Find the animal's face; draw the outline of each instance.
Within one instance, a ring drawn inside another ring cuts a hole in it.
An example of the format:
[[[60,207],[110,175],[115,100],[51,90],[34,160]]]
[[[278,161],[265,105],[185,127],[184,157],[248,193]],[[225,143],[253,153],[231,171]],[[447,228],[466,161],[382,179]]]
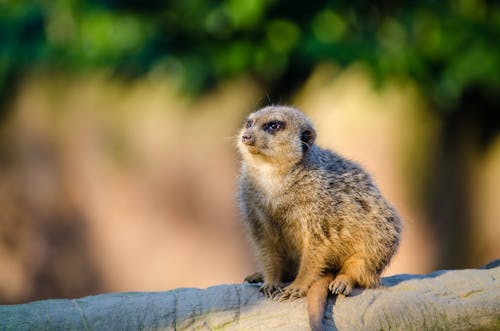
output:
[[[264,108],[249,115],[239,135],[238,144],[239,149],[245,160],[252,160],[256,161],[260,160],[272,163],[285,164],[299,161],[307,150],[314,142],[315,136],[315,132],[309,120],[299,111],[290,107],[273,106]]]

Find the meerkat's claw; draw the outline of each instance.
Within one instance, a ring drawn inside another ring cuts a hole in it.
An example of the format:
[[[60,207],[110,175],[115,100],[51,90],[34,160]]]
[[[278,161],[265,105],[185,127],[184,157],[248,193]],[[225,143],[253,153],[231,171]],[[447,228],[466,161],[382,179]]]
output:
[[[261,272],[256,272],[244,278],[244,282],[251,283],[251,284],[256,283],[263,283],[263,276]]]
[[[279,284],[274,284],[264,283],[261,287],[259,291],[268,297],[271,298],[279,291],[281,291],[281,288]]]
[[[329,290],[334,294],[342,294],[346,296],[348,296],[352,291],[352,287],[351,280],[347,277],[343,275],[338,275],[329,285]]]
[[[290,286],[286,287],[281,291],[273,296],[272,299],[279,302],[289,301],[293,301],[302,297],[306,296],[307,292],[307,290],[299,287],[293,287]]]
[[[345,284],[340,282],[341,283],[338,283],[335,289],[334,293],[336,294],[343,293],[346,288]]]

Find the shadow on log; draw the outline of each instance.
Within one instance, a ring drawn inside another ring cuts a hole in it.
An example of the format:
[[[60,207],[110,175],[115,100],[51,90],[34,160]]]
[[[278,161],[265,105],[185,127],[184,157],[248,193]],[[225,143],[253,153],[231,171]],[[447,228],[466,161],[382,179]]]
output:
[[[179,289],[166,292],[144,293],[115,293],[92,296],[79,299],[63,299],[39,301],[25,304],[0,306],[0,330],[211,330],[215,329],[234,330],[308,330],[308,323],[305,299],[288,303],[278,303],[267,299],[258,292],[258,286],[246,284],[213,286],[207,289]],[[452,330],[487,330],[500,329],[500,260],[496,260],[481,269],[444,270],[425,275],[400,275],[383,278],[383,288],[356,291],[349,297],[329,298],[323,323],[326,330],[382,330],[394,329],[417,330],[441,329]]]

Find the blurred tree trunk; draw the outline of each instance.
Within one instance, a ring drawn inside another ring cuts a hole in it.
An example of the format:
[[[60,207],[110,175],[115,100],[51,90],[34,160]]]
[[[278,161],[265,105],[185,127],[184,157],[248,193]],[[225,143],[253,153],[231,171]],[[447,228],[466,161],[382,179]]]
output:
[[[472,191],[476,173],[475,168],[494,137],[498,134],[499,126],[499,115],[495,107],[499,100],[494,100],[493,94],[476,87],[468,90],[464,94],[457,108],[450,111],[442,111],[442,127],[435,146],[429,146],[433,153],[427,168],[427,177],[424,186],[424,203],[427,214],[436,235],[438,251],[437,268],[460,268],[473,266],[478,264],[478,252],[474,251],[473,232],[474,227],[473,202]]]

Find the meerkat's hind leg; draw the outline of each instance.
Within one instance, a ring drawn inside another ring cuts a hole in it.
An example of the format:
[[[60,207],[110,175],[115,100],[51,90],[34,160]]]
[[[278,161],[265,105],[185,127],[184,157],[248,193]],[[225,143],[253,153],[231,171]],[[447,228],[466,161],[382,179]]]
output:
[[[380,281],[378,274],[368,267],[366,255],[361,254],[356,254],[346,259],[341,269],[333,281],[329,285],[329,290],[334,294],[342,294],[347,296],[351,293],[354,286],[358,285],[369,288],[378,286]]]
[[[244,282],[251,283],[251,284],[256,283],[263,283],[264,281],[263,274],[260,272],[256,272],[244,278]]]

